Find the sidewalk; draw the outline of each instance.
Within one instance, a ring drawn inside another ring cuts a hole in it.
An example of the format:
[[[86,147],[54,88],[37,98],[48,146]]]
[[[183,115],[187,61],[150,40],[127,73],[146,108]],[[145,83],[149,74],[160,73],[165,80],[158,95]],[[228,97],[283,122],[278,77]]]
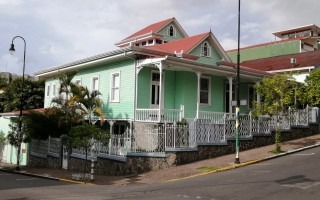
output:
[[[179,166],[149,172],[140,174],[125,176],[111,176],[95,175],[94,184],[105,185],[117,185],[140,184],[145,184],[168,181],[176,179],[180,179],[192,176],[197,176],[203,174],[215,172],[215,170],[224,170],[238,166],[234,164],[235,155],[232,154],[219,157],[196,162]],[[240,165],[247,165],[251,162],[262,161],[270,158],[275,155],[270,152],[275,149],[274,145],[270,145],[250,150],[241,152],[239,156],[241,163]],[[38,175],[59,180],[63,179],[71,180],[72,173],[77,173],[69,170],[57,169],[37,168],[25,166],[21,167],[21,173],[27,173],[30,175]],[[309,137],[303,138],[282,143],[281,149],[286,152],[281,155],[285,155],[294,150],[301,150],[305,147],[307,148],[320,145],[320,135],[315,135]],[[9,170],[14,171],[15,165],[0,163],[0,170]]]

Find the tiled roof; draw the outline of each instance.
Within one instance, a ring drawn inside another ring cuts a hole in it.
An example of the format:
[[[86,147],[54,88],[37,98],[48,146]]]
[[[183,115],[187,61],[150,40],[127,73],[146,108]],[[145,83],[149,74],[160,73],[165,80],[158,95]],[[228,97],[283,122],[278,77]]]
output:
[[[167,42],[169,43],[160,44],[152,46],[145,46],[144,48],[161,51],[165,52],[172,53],[176,52],[179,53],[182,51],[184,52],[182,53],[187,53],[195,47],[195,45],[196,45],[203,40],[208,36],[209,36],[210,32],[206,32],[208,33],[205,33],[189,37],[173,41]]]
[[[311,52],[299,53],[279,56],[252,60],[245,61],[241,63],[241,66],[244,66],[252,68],[258,70],[266,71],[283,70],[287,69],[294,68],[308,67],[315,66],[315,67],[320,65],[320,51],[313,51]],[[296,64],[291,64],[291,58],[295,58],[296,60]]]
[[[137,36],[145,34],[152,32],[156,32],[163,27],[169,23],[174,20],[174,18],[170,18],[165,20],[164,20],[150,25],[144,28],[133,34],[122,40],[122,41],[125,40],[136,37]]]

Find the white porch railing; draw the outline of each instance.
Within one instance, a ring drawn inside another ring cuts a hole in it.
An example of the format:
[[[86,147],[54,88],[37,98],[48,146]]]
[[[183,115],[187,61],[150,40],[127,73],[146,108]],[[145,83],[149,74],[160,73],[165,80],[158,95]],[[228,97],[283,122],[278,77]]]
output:
[[[199,119],[202,119],[209,120],[214,123],[224,123],[224,120],[226,116],[224,116],[228,113],[218,112],[203,111],[199,111]]]
[[[136,109],[136,117],[135,121],[150,122],[168,122],[181,121],[182,118],[184,118],[184,107],[182,106],[181,105],[180,109],[160,109],[162,110],[156,109]]]

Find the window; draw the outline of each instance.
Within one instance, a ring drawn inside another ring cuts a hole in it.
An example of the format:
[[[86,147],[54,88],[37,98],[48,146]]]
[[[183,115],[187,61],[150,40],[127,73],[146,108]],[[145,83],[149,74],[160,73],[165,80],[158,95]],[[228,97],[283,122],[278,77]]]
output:
[[[146,41],[145,41],[141,43],[142,46],[146,46]]]
[[[167,35],[168,33],[168,36],[170,36],[174,37],[175,35],[175,29],[173,25],[169,26],[167,31],[168,31]]]
[[[206,42],[204,42],[201,46],[201,56],[208,57],[212,56],[211,55],[211,49],[210,45]]]
[[[53,84],[52,93],[53,97],[57,96],[56,95],[56,84]]]
[[[120,102],[120,73],[114,73],[113,75],[112,73],[111,82],[111,102]]]
[[[249,85],[248,88],[248,107],[249,109],[253,109],[254,107],[254,101],[256,101],[255,95],[255,91],[253,85]]]
[[[92,80],[92,91],[98,91],[99,89],[99,77],[93,77]]]
[[[200,104],[205,105],[210,105],[210,98],[211,94],[210,89],[210,82],[211,82],[209,77],[201,77],[200,82]]]
[[[153,44],[153,40],[148,40],[148,45],[152,45]]]
[[[156,39],[156,44],[162,44],[162,40]]]
[[[47,91],[46,96],[50,96],[50,85],[47,85]]]

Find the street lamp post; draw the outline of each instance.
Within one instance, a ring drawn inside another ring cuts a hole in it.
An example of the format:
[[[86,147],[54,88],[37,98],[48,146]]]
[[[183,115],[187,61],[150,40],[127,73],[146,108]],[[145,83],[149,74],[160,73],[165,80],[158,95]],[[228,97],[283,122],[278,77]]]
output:
[[[18,140],[18,144],[17,149],[18,147],[17,158],[17,163],[16,170],[19,171],[20,169],[20,157],[21,149],[22,135],[23,137],[22,130],[22,113],[23,109],[24,93],[23,91],[24,87],[24,82],[25,66],[26,48],[26,42],[24,38],[20,36],[15,36],[12,40],[12,42],[9,50],[12,55],[15,52],[14,43],[13,43],[16,38],[19,38],[23,40],[24,44],[24,48],[23,63],[22,83],[21,86],[20,102],[19,111],[20,109],[19,117],[19,121]]]
[[[238,2],[238,39],[237,58],[237,78],[236,93],[237,91],[236,100],[237,103],[236,108],[236,142],[235,147],[236,153],[235,160],[235,164],[240,164],[239,153],[239,130],[240,120],[239,122],[240,115],[239,117],[240,111],[240,91],[239,87],[240,83],[240,0]]]

